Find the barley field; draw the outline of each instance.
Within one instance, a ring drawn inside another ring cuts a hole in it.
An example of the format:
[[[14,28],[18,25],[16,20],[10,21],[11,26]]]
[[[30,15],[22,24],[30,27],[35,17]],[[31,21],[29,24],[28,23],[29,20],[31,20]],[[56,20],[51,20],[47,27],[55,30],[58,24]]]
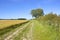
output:
[[[0,20],[0,29],[1,29],[11,26],[9,25],[13,25],[25,22],[28,20]]]

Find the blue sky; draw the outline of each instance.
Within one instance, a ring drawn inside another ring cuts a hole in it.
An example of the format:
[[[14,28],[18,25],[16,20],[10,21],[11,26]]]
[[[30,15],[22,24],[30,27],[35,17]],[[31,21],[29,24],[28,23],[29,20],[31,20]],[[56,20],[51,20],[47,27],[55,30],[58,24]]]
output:
[[[31,19],[32,18],[30,13],[31,13],[32,8],[33,9],[42,8],[43,9],[45,14],[50,13],[48,12],[53,12],[59,15],[60,13],[60,1],[58,0],[0,0],[0,18],[4,18],[5,19],[10,18],[8,19],[13,18],[24,18]]]

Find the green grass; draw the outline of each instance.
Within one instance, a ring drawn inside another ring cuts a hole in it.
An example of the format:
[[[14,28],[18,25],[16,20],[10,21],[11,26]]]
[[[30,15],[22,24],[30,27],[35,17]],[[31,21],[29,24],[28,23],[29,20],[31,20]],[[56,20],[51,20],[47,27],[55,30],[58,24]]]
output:
[[[38,21],[35,20],[34,22],[33,33],[33,40],[56,40],[57,35],[56,30],[51,27],[54,27],[46,24],[44,26],[43,24],[38,22]]]

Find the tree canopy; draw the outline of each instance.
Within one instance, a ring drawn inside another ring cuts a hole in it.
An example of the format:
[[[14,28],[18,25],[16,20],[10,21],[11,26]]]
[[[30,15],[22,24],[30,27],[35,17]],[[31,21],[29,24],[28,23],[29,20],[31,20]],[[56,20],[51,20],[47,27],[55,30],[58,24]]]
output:
[[[31,11],[32,16],[36,18],[37,18],[44,15],[43,9],[35,9]]]

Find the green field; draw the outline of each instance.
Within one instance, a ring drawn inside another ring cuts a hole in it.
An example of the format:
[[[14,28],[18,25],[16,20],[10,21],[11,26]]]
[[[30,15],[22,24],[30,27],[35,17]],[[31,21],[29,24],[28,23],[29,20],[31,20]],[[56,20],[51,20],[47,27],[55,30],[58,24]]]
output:
[[[17,24],[18,25],[13,25],[13,27],[1,30],[0,31],[0,40],[60,40],[60,32],[56,31],[56,28],[53,28],[53,26],[46,24],[44,24],[36,20],[32,20],[30,21],[29,21],[25,23],[21,24],[23,25]],[[15,26],[16,26],[16,27],[15,28]],[[3,30],[4,30],[4,31],[3,32]]]
[[[52,26],[45,24],[44,26],[43,24],[38,22],[39,21],[34,21],[33,34],[33,40],[56,40],[57,36],[58,38],[59,36],[58,37],[57,34],[56,30],[52,29]],[[59,37],[59,39],[60,39],[60,38]]]

